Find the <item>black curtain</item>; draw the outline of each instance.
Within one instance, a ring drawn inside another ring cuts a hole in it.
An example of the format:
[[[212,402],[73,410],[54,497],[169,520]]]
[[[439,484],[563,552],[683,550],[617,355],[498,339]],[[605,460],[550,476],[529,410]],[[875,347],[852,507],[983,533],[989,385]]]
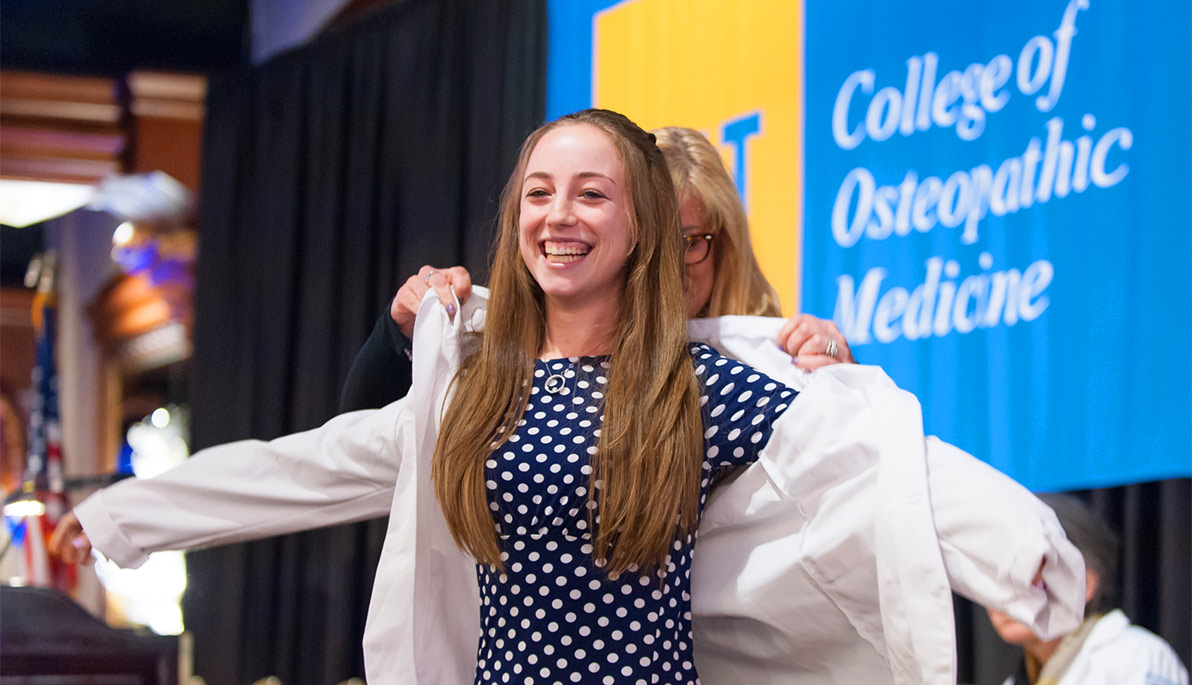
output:
[[[213,78],[209,90],[199,222],[200,235],[191,393],[195,447],[251,437],[265,439],[317,426],[334,415],[342,385],[354,355],[400,283],[423,264],[468,266],[482,280],[499,192],[514,164],[520,140],[542,120],[545,70],[545,0],[410,0],[381,10],[261,66]],[[335,683],[362,674],[361,635],[385,525],[379,521],[190,554],[184,611],[188,629],[194,633],[196,672],[210,683],[234,685],[276,674],[286,685]]]
[[[1091,506],[1121,538],[1121,545],[1118,603],[1134,624],[1142,626],[1166,639],[1175,649],[1186,666],[1192,663],[1192,479],[1176,479],[1165,481],[1083,491],[1073,493]],[[960,682],[978,685],[1000,685],[1022,658],[1021,650],[1003,643],[994,631],[983,609],[957,597],[958,661]]]

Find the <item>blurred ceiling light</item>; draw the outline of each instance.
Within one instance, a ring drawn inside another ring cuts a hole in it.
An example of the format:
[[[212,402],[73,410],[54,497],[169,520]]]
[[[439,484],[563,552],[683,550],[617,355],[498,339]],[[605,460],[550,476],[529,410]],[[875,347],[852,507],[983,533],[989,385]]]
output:
[[[184,185],[164,172],[156,171],[149,173],[110,177],[100,184],[88,206],[92,209],[105,211],[118,218],[129,220],[178,220],[185,217],[191,205],[191,193]]]
[[[170,416],[169,411],[165,408],[157,408],[151,413],[150,420],[153,426],[160,428],[166,427],[170,421]]]
[[[118,225],[113,234],[113,245],[119,247],[124,247],[128,245],[135,236],[136,232],[135,226],[130,221],[125,221]]]
[[[7,179],[0,179],[0,223],[10,226],[20,228],[61,216],[87,204],[92,200],[94,189],[87,185]]]
[[[187,441],[189,434],[189,414],[184,406],[170,405],[170,408],[160,407],[156,409],[145,419],[130,426],[125,437],[131,449],[130,464],[135,475],[140,478],[151,478],[185,461],[189,454]]]

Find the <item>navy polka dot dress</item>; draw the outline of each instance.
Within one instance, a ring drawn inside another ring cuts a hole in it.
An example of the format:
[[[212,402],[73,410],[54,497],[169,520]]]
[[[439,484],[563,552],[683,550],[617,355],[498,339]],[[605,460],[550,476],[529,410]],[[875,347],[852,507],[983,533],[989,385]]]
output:
[[[482,624],[475,683],[698,683],[693,661],[689,588],[695,536],[676,539],[664,569],[649,577],[630,572],[610,579],[593,562],[587,513],[590,487],[601,488],[600,481],[592,482],[590,461],[600,434],[608,362],[602,356],[536,361],[530,400],[514,434],[486,462],[487,495],[503,550],[504,574],[491,565],[477,564]],[[716,475],[728,467],[752,463],[770,436],[771,424],[788,406],[796,392],[698,342],[689,348],[703,389],[701,404],[706,449],[700,499],[700,511]]]

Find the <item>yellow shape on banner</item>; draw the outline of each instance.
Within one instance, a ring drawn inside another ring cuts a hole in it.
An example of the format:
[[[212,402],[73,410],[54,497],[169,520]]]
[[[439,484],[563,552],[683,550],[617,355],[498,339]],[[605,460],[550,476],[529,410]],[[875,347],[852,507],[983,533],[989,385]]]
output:
[[[798,309],[803,187],[803,5],[801,0],[755,0],[747,3],[728,0],[637,0],[620,4],[596,14],[593,30],[593,103],[623,113],[647,129],[671,125],[692,127],[705,133],[720,149],[728,168],[740,182],[739,160],[744,160],[744,198],[749,216],[755,250],[764,273],[778,291],[787,315]]]

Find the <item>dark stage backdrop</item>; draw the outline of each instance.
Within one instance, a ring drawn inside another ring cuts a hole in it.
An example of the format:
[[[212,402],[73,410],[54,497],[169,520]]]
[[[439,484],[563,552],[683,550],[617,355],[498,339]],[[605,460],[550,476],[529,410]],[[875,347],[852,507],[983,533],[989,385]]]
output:
[[[259,67],[211,80],[205,137],[192,394],[194,444],[198,448],[245,437],[269,438],[319,425],[334,414],[352,358],[402,280],[425,263],[466,266],[483,275],[499,192],[515,162],[520,142],[542,119],[546,11],[542,0],[410,0],[379,11]],[[362,674],[361,637],[385,522],[378,521],[190,554],[189,585],[184,603],[187,626],[195,635],[196,672],[209,683],[235,685],[276,674],[287,685],[335,683]]]

